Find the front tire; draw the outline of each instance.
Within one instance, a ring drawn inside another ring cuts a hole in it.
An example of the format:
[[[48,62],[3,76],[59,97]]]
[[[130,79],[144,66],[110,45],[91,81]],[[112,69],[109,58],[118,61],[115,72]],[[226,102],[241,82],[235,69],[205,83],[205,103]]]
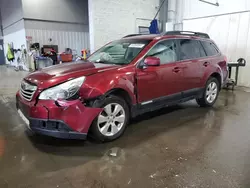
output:
[[[100,104],[99,102],[94,106],[97,107],[103,108],[103,110],[96,118],[93,122],[90,129],[91,133],[94,138],[95,139],[99,141],[104,142],[112,141],[120,137],[124,132],[128,123],[129,119],[129,109],[127,103],[122,98],[115,96],[111,95],[103,100]]]
[[[196,99],[197,103],[202,107],[209,107],[213,106],[216,101],[218,97],[219,91],[219,82],[216,78],[212,77],[207,81],[205,89],[203,93],[202,98],[200,98]]]

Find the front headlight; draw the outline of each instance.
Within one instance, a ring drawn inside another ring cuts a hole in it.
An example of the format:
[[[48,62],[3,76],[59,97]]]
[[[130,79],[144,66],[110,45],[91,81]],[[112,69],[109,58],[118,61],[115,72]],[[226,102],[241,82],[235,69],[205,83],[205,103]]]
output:
[[[52,99],[52,100],[63,99],[68,99],[74,96],[79,90],[81,86],[85,80],[86,77],[80,77],[66,82],[57,86],[47,89],[40,94],[39,99],[43,100],[47,100]]]

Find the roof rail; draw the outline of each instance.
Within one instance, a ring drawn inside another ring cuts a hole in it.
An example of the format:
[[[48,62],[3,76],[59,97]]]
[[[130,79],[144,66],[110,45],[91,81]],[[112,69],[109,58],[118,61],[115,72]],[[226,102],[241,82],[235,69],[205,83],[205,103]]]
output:
[[[127,35],[122,38],[124,38],[136,36],[139,36],[143,34],[129,34],[131,35]]]
[[[152,35],[156,35],[154,34],[130,34],[123,37],[124,38],[136,36],[149,35],[149,36]]]
[[[187,31],[169,31],[164,34],[165,35],[183,35],[192,36],[196,36],[204,38],[210,38],[208,34],[199,32]]]

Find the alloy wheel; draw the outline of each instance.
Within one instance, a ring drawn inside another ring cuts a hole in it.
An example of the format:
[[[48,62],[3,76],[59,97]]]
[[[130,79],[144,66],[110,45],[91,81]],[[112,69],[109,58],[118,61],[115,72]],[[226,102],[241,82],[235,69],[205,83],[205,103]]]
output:
[[[217,84],[215,82],[211,82],[207,87],[206,92],[206,99],[208,103],[213,103],[217,96],[218,90]]]
[[[113,136],[119,132],[121,130],[125,123],[125,111],[123,107],[120,104],[116,103],[112,103],[105,106],[103,111],[99,114],[97,121],[98,128],[101,133],[105,136]]]

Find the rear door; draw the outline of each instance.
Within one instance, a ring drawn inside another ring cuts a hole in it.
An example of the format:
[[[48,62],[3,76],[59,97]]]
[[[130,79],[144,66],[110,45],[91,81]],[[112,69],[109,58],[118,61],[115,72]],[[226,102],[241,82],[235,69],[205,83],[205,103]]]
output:
[[[204,50],[199,40],[191,39],[179,39],[179,62],[178,60],[177,65],[182,71],[183,81],[181,87],[185,98],[186,97],[187,97],[195,95],[201,90],[201,83],[204,72],[203,68],[203,64],[205,63],[204,59],[206,55]]]
[[[207,57],[207,61],[205,61],[209,64],[207,65],[212,64],[218,64],[221,69],[222,76],[223,80],[225,80],[227,76],[227,63],[225,57],[221,55],[221,53],[218,48],[215,44],[214,42],[207,40],[203,40],[205,41],[201,41],[201,43],[206,53]],[[208,69],[208,65],[207,67],[204,67],[205,71]]]

